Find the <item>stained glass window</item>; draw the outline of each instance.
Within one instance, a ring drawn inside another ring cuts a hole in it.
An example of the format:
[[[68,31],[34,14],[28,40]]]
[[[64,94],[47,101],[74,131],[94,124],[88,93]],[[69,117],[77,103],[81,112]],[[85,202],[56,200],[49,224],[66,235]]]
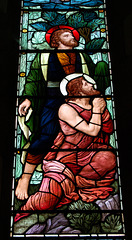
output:
[[[118,240],[125,239],[125,233],[122,198],[118,147],[116,125],[114,96],[107,21],[106,4],[105,0],[21,0],[21,7],[18,73],[15,130],[15,137],[12,190],[10,237],[35,237],[55,239],[63,238],[68,239],[105,239]]]

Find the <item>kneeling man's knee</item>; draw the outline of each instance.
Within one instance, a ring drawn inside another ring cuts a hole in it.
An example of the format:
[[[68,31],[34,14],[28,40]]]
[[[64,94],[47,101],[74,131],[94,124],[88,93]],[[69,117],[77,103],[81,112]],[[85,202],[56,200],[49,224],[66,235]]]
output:
[[[116,165],[116,157],[114,153],[110,151],[105,151],[101,153],[100,162],[101,160],[104,164],[105,165],[106,163],[107,169],[108,170],[109,170],[113,169]]]
[[[97,153],[96,153],[94,161],[95,160],[97,164],[98,161],[99,166],[103,168],[106,168],[107,170],[108,171],[113,169],[114,167],[115,169],[116,163],[116,157],[114,153],[110,151],[101,151]]]

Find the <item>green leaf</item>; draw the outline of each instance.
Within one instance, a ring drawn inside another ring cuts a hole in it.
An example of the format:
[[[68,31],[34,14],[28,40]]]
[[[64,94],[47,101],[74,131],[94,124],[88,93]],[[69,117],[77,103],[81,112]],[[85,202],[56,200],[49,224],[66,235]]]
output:
[[[87,25],[87,22],[85,22],[82,14],[78,12],[78,13],[71,15],[68,19],[68,25],[77,29],[77,28],[84,27]]]
[[[119,190],[118,181],[116,180],[115,179],[114,183],[113,183],[110,185],[114,188],[114,192],[113,190],[112,194],[113,195],[117,194]]]
[[[41,31],[45,31],[44,32],[48,30],[49,28],[49,24],[48,24],[45,22],[36,22],[38,23],[34,23],[30,25],[37,30]]]
[[[90,12],[84,9],[80,12],[84,15],[83,16],[84,20],[88,22],[92,21],[92,20],[97,18],[97,13],[93,12]]]
[[[68,213],[67,216],[67,218],[71,219],[72,218],[72,214],[70,213]]]
[[[122,225],[121,222],[120,217],[121,216],[117,215],[112,214],[112,215],[107,216],[104,222],[102,223],[101,224],[101,225],[103,232],[108,233],[108,232],[117,233],[122,229]]]
[[[56,18],[52,21],[50,23],[51,26],[64,25],[68,24],[67,23],[66,16],[61,14],[58,14]]]
[[[89,233],[94,234],[100,233],[100,225],[96,225],[92,226],[92,228],[89,232]]]
[[[74,216],[74,218],[79,218],[80,217],[80,213],[75,213]]]
[[[46,11],[42,13],[42,18],[44,18],[46,20],[52,22],[50,21],[55,21],[53,20],[57,17],[57,13],[55,12],[51,12],[53,11],[49,12],[51,11]]]
[[[104,20],[99,18],[95,19],[94,19],[87,24],[87,27],[91,28],[92,32],[96,30],[96,29],[100,24],[104,24]]]
[[[82,211],[86,210],[85,214],[84,212],[82,212],[76,213],[72,212],[69,214],[68,212],[67,217],[69,221],[70,225],[71,226],[75,228],[73,229],[79,229],[82,233],[86,233],[86,232],[90,231],[90,230],[94,225],[98,225],[99,224],[101,220],[101,216],[100,212],[94,213],[93,214],[92,210],[99,210],[99,206],[94,203],[87,203],[80,200],[77,200],[79,201],[70,204],[69,206],[69,210],[80,210],[78,211],[84,210]],[[91,210],[91,213],[87,213],[87,210]]]
[[[103,45],[106,40],[105,38],[97,38],[92,40],[86,44],[86,49],[91,50],[96,50],[101,49]]]

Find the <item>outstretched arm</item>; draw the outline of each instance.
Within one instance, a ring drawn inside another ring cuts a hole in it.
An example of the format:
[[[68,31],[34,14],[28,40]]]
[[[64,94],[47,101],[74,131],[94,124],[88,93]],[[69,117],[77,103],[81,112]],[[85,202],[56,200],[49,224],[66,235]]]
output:
[[[103,103],[102,104],[102,99],[98,98],[95,98],[93,102],[93,111],[91,119],[89,123],[88,123],[81,117],[79,115],[72,107],[67,104],[64,104],[60,107],[59,112],[59,118],[64,121],[66,122],[72,127],[78,130],[91,136],[97,136],[101,128],[101,107]]]

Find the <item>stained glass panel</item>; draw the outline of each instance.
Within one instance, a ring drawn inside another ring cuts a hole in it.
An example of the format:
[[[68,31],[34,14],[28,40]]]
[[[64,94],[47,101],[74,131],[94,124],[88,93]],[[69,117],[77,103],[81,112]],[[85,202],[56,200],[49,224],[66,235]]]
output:
[[[11,212],[11,237],[46,237],[53,239],[64,237],[68,239],[108,239],[115,240],[125,239],[125,234],[122,197],[117,134],[113,84],[107,22],[106,3],[102,0],[75,1],[47,0],[23,0],[21,4],[20,33],[17,90],[15,134]]]
[[[85,8],[77,11],[45,11],[47,10],[41,11],[22,11],[21,20],[20,46],[20,49],[40,49],[38,50],[47,49],[52,49],[46,41],[45,36],[47,31],[54,26],[61,25],[67,25],[71,27],[76,28],[80,34],[79,46],[74,49],[86,49],[90,51],[96,51],[100,49],[108,49],[108,35],[106,21],[106,12],[102,9],[94,10],[86,10]]]

